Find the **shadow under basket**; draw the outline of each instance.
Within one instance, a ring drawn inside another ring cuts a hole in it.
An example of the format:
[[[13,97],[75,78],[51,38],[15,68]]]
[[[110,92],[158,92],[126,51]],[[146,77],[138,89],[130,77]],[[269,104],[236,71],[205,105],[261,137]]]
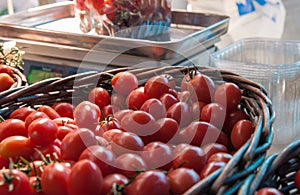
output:
[[[245,110],[253,124],[255,131],[250,139],[239,150],[235,152],[232,159],[227,163],[225,167],[218,170],[191,187],[185,194],[235,194],[245,182],[250,174],[255,174],[265,159],[267,151],[271,146],[273,135],[272,125],[275,117],[271,102],[267,95],[265,88],[261,85],[232,72],[207,67],[197,66],[167,66],[163,67],[135,68],[129,67],[121,68],[100,72],[89,72],[81,73],[62,78],[55,78],[47,79],[8,93],[0,96],[0,114],[4,118],[8,118],[10,113],[17,108],[25,106],[35,107],[39,105],[51,105],[56,102],[63,101],[71,102],[75,105],[82,101],[87,99],[89,91],[96,86],[100,86],[112,93],[112,88],[110,82],[112,76],[121,71],[129,71],[137,76],[140,86],[144,85],[147,79],[155,75],[164,74],[169,74],[176,79],[180,77],[181,80],[184,74],[195,68],[212,79],[218,85],[224,82],[232,82],[238,85],[242,92],[241,108]]]

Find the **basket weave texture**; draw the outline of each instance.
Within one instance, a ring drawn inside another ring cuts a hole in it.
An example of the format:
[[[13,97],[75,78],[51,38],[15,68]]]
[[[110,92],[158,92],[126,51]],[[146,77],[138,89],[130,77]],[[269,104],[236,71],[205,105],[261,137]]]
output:
[[[144,84],[146,80],[152,76],[166,73],[171,75],[176,79],[179,75],[181,80],[183,75],[192,69],[196,68],[202,73],[210,77],[218,84],[225,82],[232,82],[238,85],[242,91],[242,108],[246,110],[255,128],[255,132],[245,145],[238,150],[224,168],[220,169],[198,183],[188,190],[185,194],[236,194],[251,174],[255,174],[258,169],[265,160],[267,151],[271,146],[273,135],[272,126],[275,116],[270,99],[268,97],[265,88],[257,83],[244,78],[237,74],[228,71],[198,66],[188,67],[190,66],[167,66],[163,67],[133,68],[128,67],[115,69],[102,72],[89,72],[81,73],[62,78],[55,78],[47,79],[23,88],[14,91],[10,91],[5,94],[0,94],[0,115],[6,119],[12,111],[19,107],[26,106],[34,106],[43,104],[50,105],[59,101],[67,101],[75,104],[85,100],[90,89],[96,86],[102,86],[111,92],[110,78],[115,74],[122,71],[129,71],[133,73],[137,76],[140,85]]]

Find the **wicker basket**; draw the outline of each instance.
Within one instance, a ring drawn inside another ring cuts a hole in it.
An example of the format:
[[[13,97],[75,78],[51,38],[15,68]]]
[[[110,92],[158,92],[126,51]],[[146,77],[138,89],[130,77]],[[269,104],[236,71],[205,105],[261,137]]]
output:
[[[264,187],[272,187],[280,190],[285,195],[291,194],[295,194],[300,193],[295,186],[294,181],[294,177],[297,170],[300,170],[300,140],[296,140],[290,144],[279,153],[277,154],[273,154],[266,158],[264,162],[257,173],[251,175],[247,178],[247,182],[240,188],[240,193],[245,195],[252,194],[257,190]]]
[[[127,70],[133,72],[138,78],[140,86],[144,84],[146,80],[152,76],[164,73],[171,74],[176,79],[180,72],[180,77],[191,69],[196,68],[201,72],[209,76],[218,84],[227,81],[235,83],[242,89],[242,106],[247,112],[255,127],[255,132],[248,142],[234,154],[232,160],[222,169],[215,172],[208,177],[202,180],[187,191],[186,194],[235,194],[245,181],[248,175],[256,172],[265,159],[267,151],[271,145],[273,135],[272,128],[272,124],[275,117],[271,102],[267,95],[266,90],[259,84],[228,71],[215,69],[206,67],[195,66],[191,67],[185,66],[168,66],[156,68],[140,68],[136,69],[130,68],[123,68],[115,69],[103,72],[89,72],[77,74],[64,78],[55,78],[47,79],[15,91],[0,96],[0,113],[4,118],[8,117],[11,112],[17,108],[23,106],[34,106],[40,104],[46,104],[51,105],[55,102],[60,101],[79,102],[85,99],[91,87],[100,86],[104,87],[109,90],[111,90],[110,80],[112,75],[118,72]]]

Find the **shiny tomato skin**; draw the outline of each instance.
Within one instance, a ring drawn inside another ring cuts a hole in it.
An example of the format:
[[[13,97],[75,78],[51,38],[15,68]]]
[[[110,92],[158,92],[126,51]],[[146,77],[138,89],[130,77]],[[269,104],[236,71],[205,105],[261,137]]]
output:
[[[111,83],[113,90],[120,94],[125,95],[127,95],[132,91],[137,88],[138,88],[138,80],[135,75],[129,72],[125,71],[124,72],[120,72],[113,76]]]
[[[226,133],[228,135],[230,135],[233,127],[237,121],[244,119],[249,119],[249,117],[245,112],[245,111],[238,109],[235,110],[229,111],[226,116],[226,119],[224,124],[222,128],[222,131]]]
[[[168,173],[167,175],[170,180],[172,194],[176,195],[180,195],[182,194],[195,184],[200,181],[200,178],[197,172],[196,172],[192,169],[182,167],[173,170]]]
[[[64,137],[69,133],[73,131],[74,131],[74,129],[67,126],[58,126],[58,130],[57,139],[62,140],[63,140]]]
[[[77,162],[72,166],[71,171],[68,177],[67,185],[68,193],[74,195],[88,195],[92,194],[95,195],[99,195],[101,194],[101,190],[103,183],[103,178],[102,173],[100,169],[94,162],[87,159],[84,159]]]
[[[68,189],[67,185],[69,176],[71,172],[71,168],[67,166],[63,163],[55,162],[45,166],[44,169],[43,173],[41,177],[41,186],[43,191],[45,195],[64,195],[68,194]]]
[[[207,157],[208,158],[209,158],[214,154],[220,152],[229,153],[229,152],[228,148],[224,145],[219,143],[209,143],[207,144],[202,147]]]
[[[242,95],[241,90],[235,83],[230,82],[226,82],[217,87],[217,88],[214,95],[214,102],[218,103],[222,105],[223,105],[227,112],[228,111],[229,111],[237,109],[237,108],[240,103]]]
[[[282,195],[284,194],[277,189],[272,187],[265,187],[263,188],[262,188],[256,191],[255,194],[256,195]]]
[[[109,92],[104,88],[100,87],[96,87],[90,91],[89,96],[89,101],[95,104],[101,108],[105,106],[110,104],[111,101]]]
[[[209,163],[214,161],[219,162],[223,162],[227,163],[234,157],[230,154],[225,152],[218,152],[214,154],[209,157],[207,161]]]
[[[150,114],[157,120],[166,116],[166,110],[164,106],[161,101],[155,98],[151,98],[147,100],[146,100],[141,107],[140,110],[147,112]]]
[[[87,159],[93,162],[99,167],[101,171],[103,176],[116,172],[115,163],[116,156],[115,155],[113,152],[105,147],[98,145],[92,145],[94,146],[90,146],[84,150],[81,154],[79,158],[79,160]]]
[[[27,136],[28,133],[26,128],[25,126],[25,122],[19,119],[7,119],[0,123],[0,142],[7,137],[15,135],[26,136]]]
[[[53,120],[53,119],[61,117],[59,113],[54,109],[50,106],[46,105],[44,105],[40,106],[38,109],[37,107],[37,111],[44,112],[46,114],[47,114],[48,117]]]
[[[171,106],[179,101],[177,98],[177,95],[175,96],[169,93],[164,93],[166,94],[162,94],[159,98],[159,99],[162,103],[164,106],[166,111],[170,106]]]
[[[25,121],[26,118],[30,113],[35,112],[36,112],[36,110],[30,107],[21,107],[19,108],[18,108],[12,112],[9,116],[9,118],[14,119],[19,119],[23,121]]]
[[[166,143],[170,142],[173,143],[173,142],[177,143],[177,138],[176,136],[179,131],[179,126],[176,120],[175,120],[171,118],[162,118],[158,120],[157,121],[158,126],[159,126],[157,131],[151,135],[152,139],[153,140],[160,141]]]
[[[186,91],[188,88],[189,83],[194,76],[198,74],[200,74],[200,72],[196,70],[190,70],[189,72],[184,75],[181,81],[180,86],[180,90],[182,91]]]
[[[111,142],[114,136],[120,133],[125,132],[120,129],[111,129],[107,131],[105,131],[102,136],[102,137],[108,141],[109,142]]]
[[[139,110],[142,105],[146,100],[150,98],[149,96],[144,93],[144,87],[140,87],[130,92],[126,99],[126,103],[129,109],[135,110]]]
[[[143,140],[137,135],[133,133],[129,132],[122,132],[117,134],[112,138],[111,143],[111,148],[114,153],[118,156],[125,153],[141,153],[142,149],[143,151],[144,145]]]
[[[34,151],[34,147],[35,145],[31,142],[29,138],[22,136],[11,136],[6,138],[0,142],[0,156],[3,158],[8,160],[11,157],[14,162],[17,161],[21,156],[24,158],[28,160],[30,160],[31,157]]]
[[[140,173],[133,181],[133,182],[128,185],[125,189],[125,193],[128,195],[138,194],[149,195],[157,194],[166,195],[170,193],[170,183],[167,176],[161,171],[157,170],[151,170]]]
[[[9,189],[9,185],[8,183],[4,183],[0,185],[0,194],[3,195],[31,195],[31,189],[29,179],[27,175],[21,171],[16,169],[8,170],[10,169],[1,169],[0,173],[0,181],[1,183],[5,181],[3,173],[4,174],[9,177],[9,174],[11,174],[10,178],[11,177],[13,178],[12,183],[13,187],[11,191]]]
[[[210,175],[211,174],[219,169],[223,168],[224,166],[225,168],[226,163],[224,162],[219,162],[213,161],[211,162],[206,164],[203,168],[199,174],[201,179],[203,179]]]
[[[158,98],[163,94],[168,92],[170,88],[169,81],[165,76],[161,75],[156,75],[158,76],[154,76],[147,80],[147,81],[145,84],[145,93],[148,97],[153,98]]]
[[[28,127],[35,119],[44,118],[49,118],[48,115],[43,112],[37,111],[35,112],[33,112],[28,115],[25,120],[25,127],[28,128]]]
[[[0,64],[0,73],[6,73],[11,76],[13,76],[14,72],[12,68],[10,66],[2,64]]]
[[[74,109],[74,105],[68,102],[58,102],[54,104],[53,103],[52,108],[62,117],[67,117],[72,119],[74,118],[73,113]]]
[[[296,187],[300,193],[300,170],[298,170],[295,175],[295,178],[294,179]]]
[[[231,142],[234,148],[237,149],[238,149],[244,145],[249,139],[254,132],[255,131],[255,127],[253,126],[251,121],[246,119],[241,119],[243,120],[239,120],[234,126],[231,132],[230,139],[231,137]]]
[[[208,122],[212,124],[217,127],[217,128],[222,129],[224,122],[225,124],[226,116],[226,111],[224,107],[220,104],[216,103],[208,103],[202,108],[201,113],[201,120],[204,121]]]
[[[138,173],[136,172],[148,170],[148,168],[146,163],[140,155],[132,153],[124,153],[126,154],[122,154],[116,158],[116,166],[118,170],[117,173],[120,173],[130,178],[134,176]]]
[[[15,82],[15,81],[9,74],[5,73],[0,73],[0,84],[1,82],[0,88],[0,92],[6,91],[6,90],[10,89]]]
[[[93,132],[88,129],[82,128],[78,129],[78,130],[71,132],[66,135],[62,141],[61,145],[61,149],[62,159],[67,160],[77,161],[79,158],[81,153],[88,147],[94,145],[98,145],[97,140]]]
[[[33,154],[33,159],[36,160],[42,160],[42,157],[40,153],[42,153],[44,157],[49,156],[50,159],[54,161],[61,160],[61,151],[60,147],[54,144],[51,144],[46,146],[37,148],[36,149]]]
[[[76,123],[77,126],[81,128],[87,128],[91,130],[92,131],[94,131],[97,125],[97,124],[101,118],[101,112],[99,107],[95,104],[88,101],[83,101],[77,105],[74,109],[74,119]]]
[[[74,119],[67,117],[59,117],[52,120],[56,123],[57,126],[67,126],[71,124],[72,125],[76,125],[76,123]]]
[[[192,110],[194,118],[194,120],[196,120],[200,121],[201,119],[201,112],[204,107],[205,107],[206,103],[199,101],[195,101],[197,102],[193,102],[192,105]]]
[[[55,122],[54,123],[51,119],[45,118],[41,118],[34,120],[28,127],[28,135],[30,139],[32,142],[33,143],[38,146],[46,146],[54,142],[54,141],[57,137],[58,132],[58,128]]]
[[[193,114],[190,106],[185,102],[178,102],[174,104],[167,110],[167,117],[172,118],[175,120],[176,120],[180,127],[184,127],[188,125],[193,119]]]
[[[112,186],[117,184],[117,185],[121,186],[125,185],[129,183],[129,177],[128,179],[125,175],[117,173],[113,173],[108,175],[103,178],[103,184],[101,192],[101,194],[109,195],[113,195],[112,188],[114,187]]]

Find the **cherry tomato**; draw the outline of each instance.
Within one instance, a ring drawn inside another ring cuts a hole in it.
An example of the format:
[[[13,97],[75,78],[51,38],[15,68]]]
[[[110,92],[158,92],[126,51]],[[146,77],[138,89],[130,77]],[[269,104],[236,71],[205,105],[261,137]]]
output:
[[[28,127],[28,135],[30,139],[35,145],[40,146],[46,146],[54,142],[54,141],[57,137],[58,132],[58,128],[55,122],[54,123],[51,119],[45,118],[41,118],[34,120]]]
[[[116,119],[112,117],[109,117],[104,120],[100,122],[100,127],[101,131],[105,132],[106,131],[110,130],[111,129],[121,129],[121,125],[119,121]]]
[[[67,184],[71,169],[63,163],[55,162],[56,163],[52,163],[45,166],[44,169],[43,173],[41,177],[41,186],[43,191],[45,195],[64,195],[68,194],[68,186]]]
[[[166,143],[170,142],[171,143],[177,143],[178,141],[176,136],[179,130],[179,126],[176,120],[175,120],[171,118],[162,118],[158,120],[157,123],[159,127],[157,131],[153,134],[151,135],[152,139],[153,140],[160,141]]]
[[[156,142],[151,142],[145,146],[141,155],[150,169],[158,169],[169,170],[171,167],[174,156],[172,148],[168,145],[164,143],[155,141]]]
[[[224,123],[225,123],[226,117],[226,111],[224,107],[220,104],[216,103],[208,103],[202,108],[201,113],[201,120],[204,121],[208,122],[212,124],[218,128],[220,129],[222,128]]]
[[[157,120],[166,116],[166,110],[164,106],[161,101],[155,98],[151,98],[147,100],[146,100],[142,105],[140,109],[141,110],[149,113],[150,114]]]
[[[125,109],[127,107],[126,102],[126,98],[127,96],[117,93],[112,93],[111,96],[111,104],[114,108],[118,108],[120,109],[116,109],[118,110],[113,113],[117,112],[119,110]]]
[[[233,156],[231,154],[224,152],[218,152],[213,154],[208,158],[207,162],[209,163],[213,161],[220,162],[225,162],[225,163],[229,162],[232,158]]]
[[[145,92],[146,96],[150,97],[151,98],[158,98],[165,93],[166,93],[169,91],[170,87],[169,81],[166,76],[161,75],[156,76],[152,77],[146,81],[145,86]]]
[[[164,195],[170,193],[170,184],[168,178],[162,171],[156,170],[151,170],[140,173],[132,182],[125,188],[125,192],[127,195],[140,194],[147,195],[160,194]]]
[[[194,102],[192,104],[192,108],[193,116],[194,120],[196,120],[200,121],[201,119],[201,112],[204,107],[206,104],[206,103],[199,101]]]
[[[7,119],[0,123],[0,142],[7,137],[15,135],[27,136],[28,134],[27,130],[25,127],[25,122],[19,119]]]
[[[57,126],[67,126],[71,124],[74,125],[76,125],[76,123],[74,119],[67,117],[60,117],[53,119],[53,122],[55,122]],[[70,126],[69,126],[70,128],[72,127]],[[76,130],[76,127],[75,128]]]
[[[184,145],[182,146],[178,146],[181,147],[181,150],[178,150],[177,148],[177,152],[175,153],[175,157],[173,161],[173,166],[175,169],[180,167],[184,167],[193,169],[198,173],[202,170],[205,165],[207,161],[207,158],[205,153],[202,148],[196,146],[188,145]]]
[[[2,64],[0,64],[0,73],[6,73],[11,76],[13,76],[14,72],[12,68],[10,66]]]
[[[162,96],[160,96],[159,100],[161,101],[165,108],[165,110],[168,110],[168,108],[179,101],[177,98],[177,96],[175,96],[169,93],[167,93],[163,94]]]
[[[200,72],[196,70],[190,70],[189,72],[185,74],[181,81],[180,86],[181,91],[186,91],[188,88],[189,83],[194,76],[198,74],[200,74]]]
[[[1,82],[0,88],[0,92],[2,92],[6,90],[10,89],[15,82],[14,80],[9,74],[5,73],[0,73],[0,84]]]
[[[193,114],[191,108],[187,103],[183,102],[178,102],[174,104],[167,110],[167,117],[172,118],[175,120],[176,120],[180,127],[184,127],[188,125],[193,119]]]
[[[123,117],[127,114],[133,112],[133,110],[129,109],[122,109],[118,111],[113,114],[113,116],[116,120],[117,118],[117,121],[121,122]]]
[[[17,119],[21,119],[19,120],[25,121],[26,118],[30,113],[35,112],[36,112],[36,110],[30,107],[21,107],[19,108],[18,108],[11,113],[9,117],[10,118]]]
[[[70,160],[77,161],[79,158],[81,153],[88,147],[93,145],[97,145],[97,141],[95,136],[93,132],[89,130],[84,128],[81,128],[77,130],[72,132],[71,132],[66,135],[62,141],[61,146],[61,150],[62,158],[65,160]]]
[[[182,168],[178,168],[171,171],[167,175],[170,181],[171,188],[172,194],[176,195],[180,195],[182,194],[195,184],[200,181],[200,178],[198,174],[192,169],[181,167]]]
[[[58,126],[58,128],[57,139],[62,140],[63,140],[64,137],[69,133],[73,131],[74,131],[74,129],[68,126]]]
[[[137,135],[133,133],[129,132],[120,132],[122,133],[118,133],[112,138],[111,143],[111,148],[112,150],[117,156],[126,153],[141,153],[144,147],[144,144],[141,138]]]
[[[247,142],[253,133],[254,133],[255,129],[253,126],[251,121],[246,119],[241,119],[243,120],[239,120],[234,126],[231,132],[231,142],[234,148],[237,149],[238,149]]]
[[[111,129],[109,130],[104,132],[102,136],[102,137],[108,141],[109,142],[111,142],[114,136],[118,134],[123,132],[122,130],[118,129]]]
[[[300,193],[300,170],[298,170],[295,175],[295,178],[294,179],[296,187]]]
[[[128,177],[132,177],[136,175],[138,172],[147,170],[148,168],[145,162],[140,155],[131,153],[126,153],[121,155],[116,158],[116,166],[118,169],[118,173],[120,173]]]
[[[102,115],[102,119],[106,119],[105,118],[113,116],[113,113],[118,111],[119,110],[121,109],[115,105],[110,104],[101,108]]]
[[[255,195],[282,195],[284,194],[277,189],[272,187],[265,187],[263,188],[262,188],[255,192]]]
[[[59,114],[60,113],[55,112],[57,111],[51,107],[47,105],[43,105],[41,106],[36,110],[42,112],[43,112],[51,119],[53,119],[61,117]]]
[[[100,109],[97,105],[92,103],[88,101],[83,101],[76,106],[74,110],[74,118],[77,126],[81,128],[87,128],[93,131],[94,131],[101,117],[101,113]]]
[[[35,176],[30,176],[29,179],[31,190],[31,195],[42,195],[44,194],[41,189],[40,182],[41,181],[37,179],[39,178]]]
[[[135,75],[129,72],[125,71],[124,72],[120,72],[113,76],[112,81],[111,79],[111,84],[113,88],[116,92],[124,95],[128,95],[130,92],[137,88],[138,88],[138,80]]]
[[[120,189],[122,187],[129,183],[129,180],[125,175],[117,173],[113,173],[108,175],[103,178],[103,183],[102,187],[101,194],[109,195],[113,195],[114,185],[117,185],[116,189],[117,187],[117,190],[119,185]],[[121,189],[120,190],[121,192]]]
[[[135,110],[139,110],[143,103],[148,99],[149,99],[149,96],[144,93],[144,87],[140,87],[130,92],[126,99],[126,103],[129,109]]]
[[[25,126],[27,129],[29,125],[35,120],[41,118],[49,118],[48,115],[43,112],[37,111],[35,112],[33,112],[28,115],[25,120]]]
[[[110,95],[107,90],[101,87],[97,87],[93,89],[92,89],[89,94],[89,101],[99,106],[99,108],[101,108],[105,106],[110,104],[111,100],[110,102]]]
[[[233,127],[236,122],[243,119],[249,119],[248,115],[242,110],[238,109],[230,111],[229,111],[226,116],[226,119],[224,125],[223,124],[222,131],[224,132],[228,135],[230,135]]]
[[[41,153],[44,157],[48,157],[47,156],[53,161],[63,160],[61,158],[61,151],[60,147],[54,144],[52,144],[42,147],[36,148],[33,154],[33,159],[36,160],[42,160],[42,158]]]
[[[198,101],[202,101],[206,103],[208,103],[212,102],[216,87],[214,82],[210,77],[203,74],[197,74],[191,79],[187,87],[188,88],[187,90],[191,92],[192,96],[196,96]]]
[[[103,176],[116,172],[115,163],[115,154],[110,150],[102,146],[96,145],[92,145],[94,146],[90,146],[84,150],[81,154],[79,158],[79,160],[87,159],[93,162],[99,167],[101,171]]]
[[[220,169],[221,168],[225,167],[226,163],[225,162],[221,162],[213,161],[211,162],[206,164],[203,168],[199,174],[201,179],[203,179],[211,174],[216,171]]]
[[[216,143],[210,143],[206,144],[202,147],[205,152],[205,153],[207,157],[208,158],[209,158],[214,154],[219,152],[223,152],[227,153],[229,152],[226,146],[222,144]]]
[[[51,106],[53,107],[52,108],[62,117],[67,117],[73,119],[74,117],[73,115],[74,107],[71,103],[65,102],[58,102]]]
[[[237,109],[237,108],[240,103],[242,94],[241,93],[241,89],[234,83],[230,82],[226,82],[222,84],[216,89],[214,96],[214,102],[218,103],[224,106],[224,108],[228,111],[234,110]]]
[[[30,158],[32,155],[34,151],[34,145],[30,140],[29,138],[22,136],[11,136],[6,138],[0,142],[0,156],[3,158],[8,160],[10,157],[15,162],[21,157],[26,158],[24,159],[30,160]]]
[[[100,195],[103,181],[103,178],[101,170],[99,168],[94,162],[87,159],[84,159],[77,162],[72,166],[71,171],[68,177],[67,184],[68,193],[74,195],[89,195],[91,194],[96,195]]]
[[[0,183],[1,181],[0,189],[0,194],[3,195],[31,195],[31,189],[29,179],[27,175],[21,171],[17,169],[1,169],[0,173]],[[3,176],[5,175],[6,177]]]

